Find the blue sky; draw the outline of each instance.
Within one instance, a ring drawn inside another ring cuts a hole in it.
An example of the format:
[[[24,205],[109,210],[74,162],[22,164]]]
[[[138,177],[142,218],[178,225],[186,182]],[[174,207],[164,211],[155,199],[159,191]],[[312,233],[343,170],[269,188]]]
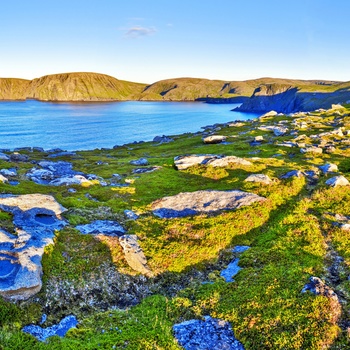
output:
[[[209,0],[61,0],[57,1],[43,0],[0,0],[0,77],[18,77],[30,79],[48,74],[79,71],[88,71],[109,74],[119,79],[149,83],[168,78],[183,77],[195,77],[225,80],[242,80],[266,77],[313,79],[350,81],[350,47],[348,43],[350,36],[350,1],[346,0]]]

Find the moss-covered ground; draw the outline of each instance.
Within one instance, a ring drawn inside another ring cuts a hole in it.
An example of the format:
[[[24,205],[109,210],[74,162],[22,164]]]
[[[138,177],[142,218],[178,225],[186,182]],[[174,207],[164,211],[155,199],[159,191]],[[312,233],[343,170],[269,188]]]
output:
[[[50,187],[36,184],[26,179],[25,174],[34,164],[0,161],[0,168],[17,167],[19,185],[0,184],[2,194],[50,193],[68,210],[64,215],[70,225],[56,233],[55,244],[48,247],[43,257],[43,287],[41,292],[27,301],[12,303],[0,299],[0,349],[180,349],[172,333],[174,323],[209,315],[229,321],[238,340],[248,349],[350,349],[348,330],[350,323],[350,270],[350,234],[334,224],[334,215],[350,215],[350,186],[329,188],[324,182],[334,174],[320,174],[317,181],[304,178],[279,179],[290,170],[318,171],[318,166],[330,162],[338,165],[339,173],[349,178],[350,164],[350,138],[345,131],[350,129],[349,108],[287,116],[274,116],[234,125],[220,125],[215,133],[228,136],[226,144],[204,145],[201,133],[173,136],[174,142],[159,144],[152,142],[123,145],[114,149],[77,152],[77,156],[58,159],[72,162],[76,170],[102,177],[115,185],[72,186],[77,192],[70,193],[67,187]],[[230,190],[239,189],[266,197],[267,201],[234,211],[176,219],[160,219],[151,214],[150,205],[154,200],[182,192],[204,189]],[[137,235],[155,277],[147,278],[133,271],[124,259],[121,247],[113,238],[82,235],[73,227],[97,219],[117,220],[132,234]],[[253,165],[216,168],[209,166],[196,166],[180,172],[174,168],[174,157],[185,154],[214,154],[233,155],[250,160]],[[43,344],[20,329],[30,323],[38,324],[43,313],[49,315],[45,325],[55,324],[65,315],[76,314],[80,324],[63,338],[53,337]],[[324,296],[301,292],[311,276],[318,276],[338,294],[342,307],[341,319],[334,315],[330,299]],[[237,245],[250,245],[250,249],[241,254],[239,264],[242,269],[231,283],[226,283],[219,273],[235,256],[231,249]],[[151,165],[162,167],[151,173],[133,174],[129,161],[145,156]],[[291,147],[279,146],[286,141],[298,142],[323,147],[323,154],[301,153],[298,146]],[[243,182],[251,173],[264,173],[273,179],[270,185]],[[287,135],[277,137],[271,132],[260,130],[259,126],[279,124],[289,127]],[[0,211],[1,227],[13,233],[12,216]],[[45,160],[47,153],[22,151],[33,161]],[[122,212],[129,208],[141,215],[137,221],[127,220]],[[250,141],[261,134],[265,142],[251,147]],[[338,267],[332,269],[334,254],[342,258]],[[341,127],[344,133],[327,133]],[[331,144],[334,148],[330,154],[325,151]],[[308,127],[299,128],[303,121]]]

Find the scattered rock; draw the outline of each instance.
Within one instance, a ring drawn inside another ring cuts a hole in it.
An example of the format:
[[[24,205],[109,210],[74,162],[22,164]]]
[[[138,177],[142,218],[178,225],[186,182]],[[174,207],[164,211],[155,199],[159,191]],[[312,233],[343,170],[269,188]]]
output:
[[[174,141],[173,139],[167,136],[163,135],[164,136],[158,136],[154,137],[153,142],[156,142],[160,144],[172,142]]]
[[[64,337],[69,330],[76,327],[78,325],[78,321],[74,315],[69,315],[61,320],[59,323],[50,327],[44,328],[40,326],[36,325],[28,325],[22,328],[23,332],[30,334],[40,341],[44,342],[48,338],[52,336],[57,336]]]
[[[203,138],[203,142],[206,144],[217,144],[226,141],[227,137],[228,136],[218,135],[213,135]]]
[[[13,214],[17,236],[11,234],[3,230],[0,230],[0,295],[6,299],[15,300],[25,300],[40,291],[42,285],[41,278],[42,272],[41,259],[46,246],[53,243],[54,231],[60,229],[67,224],[61,218],[61,213],[66,210],[51,196],[38,194],[27,194],[29,195],[16,196],[6,195],[0,197],[0,209]]]
[[[252,193],[237,190],[227,191],[219,191],[203,190],[201,191],[180,193],[174,196],[165,197],[152,203],[153,214],[161,218],[172,218],[190,216],[205,213],[218,212],[222,210],[232,210],[237,209],[243,206],[251,205],[255,202],[262,202],[266,200],[264,197],[261,197]]]
[[[8,183],[8,179],[4,176],[1,174],[0,175],[0,183]]]
[[[259,117],[260,118],[272,117],[278,115],[278,113],[276,111],[272,110],[268,112]]]
[[[248,176],[244,181],[249,182],[256,182],[265,184],[269,184],[273,182],[272,181],[270,177],[264,174],[252,174]]]
[[[48,158],[52,158],[65,157],[71,157],[76,156],[76,153],[75,152],[61,151],[63,152],[54,153],[49,155]]]
[[[336,164],[330,163],[326,163],[325,165],[319,166],[319,169],[325,174],[329,173],[330,172],[338,172],[338,168]]]
[[[344,176],[340,175],[341,176],[336,176],[329,179],[325,182],[326,185],[334,187],[339,186],[345,186],[349,184],[349,182]]]
[[[149,163],[147,159],[145,158],[141,158],[139,159],[130,161],[131,166],[132,165],[139,166],[145,166],[149,165]]]
[[[262,137],[261,135],[259,136],[254,137],[254,142],[259,142],[260,143],[264,141],[263,135]]]
[[[95,220],[97,221],[93,221],[89,224],[81,225],[76,226],[75,228],[81,232],[83,234],[91,234],[95,235],[102,234],[108,236],[120,236],[126,233],[125,229],[118,223],[119,222],[108,220]]]
[[[139,217],[139,215],[138,215],[134,212],[131,210],[124,210],[124,215],[125,215],[127,219],[132,220],[137,220]]]
[[[234,156],[228,156],[207,154],[201,155],[202,154],[197,155],[190,155],[178,156],[174,158],[174,162],[175,166],[178,170],[185,170],[192,166],[197,165],[210,165],[214,167],[225,167],[231,164],[235,164],[244,166],[248,166],[252,165],[252,163],[242,158]]]
[[[237,350],[244,350],[243,346],[235,337],[229,322],[222,320],[213,318],[205,315],[204,320],[191,320],[180,323],[173,326],[173,332],[180,346],[181,346],[186,350],[210,350],[214,349]]]
[[[123,249],[125,256],[125,258],[131,268],[147,276],[152,276],[152,272],[147,265],[147,260],[144,254],[137,241],[138,239],[136,235],[124,235],[119,238],[119,242]]]
[[[321,154],[323,153],[323,149],[319,147],[311,146],[312,147],[300,148],[300,152],[304,154],[306,153],[310,153]]]
[[[283,136],[289,131],[288,128],[287,128],[283,126],[263,126],[259,127],[259,130],[267,131],[271,131],[273,132],[275,136]]]
[[[15,152],[10,155],[10,161],[15,162],[26,162],[30,159],[29,158],[27,155],[23,155],[17,152]]]
[[[12,177],[17,176],[17,172],[15,168],[10,168],[12,169],[2,169],[0,170],[0,174],[1,174],[6,177],[7,176]]]
[[[162,167],[158,166],[151,166],[153,167],[141,168],[137,168],[132,170],[132,173],[135,174],[139,174],[152,172],[160,169]]]
[[[294,147],[295,147],[299,146],[297,144],[292,142],[287,141],[285,142],[276,144],[278,145],[276,146],[285,147],[291,147],[289,148]]]
[[[297,177],[299,178],[304,176],[303,172],[299,170],[293,170],[291,171],[290,171],[280,177],[280,179],[288,179],[292,177]]]
[[[10,157],[5,154],[0,152],[0,160],[9,161],[10,159]]]

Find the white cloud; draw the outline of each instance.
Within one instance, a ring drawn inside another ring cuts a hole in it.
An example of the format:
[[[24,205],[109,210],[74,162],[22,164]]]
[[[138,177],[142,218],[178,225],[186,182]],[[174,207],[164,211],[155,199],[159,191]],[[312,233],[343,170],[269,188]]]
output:
[[[136,38],[140,37],[149,36],[155,33],[156,31],[157,30],[153,27],[148,27],[134,26],[128,29],[127,29],[124,36],[127,38]]]

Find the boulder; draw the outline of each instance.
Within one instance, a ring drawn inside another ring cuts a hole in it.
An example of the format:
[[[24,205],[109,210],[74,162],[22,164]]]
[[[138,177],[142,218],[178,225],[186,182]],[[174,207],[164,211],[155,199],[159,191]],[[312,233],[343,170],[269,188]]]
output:
[[[29,159],[30,158],[26,155],[21,154],[17,152],[15,152],[10,155],[10,161],[15,162],[27,162]]]
[[[42,284],[41,280],[42,270],[41,261],[46,245],[53,244],[54,232],[65,226],[66,222],[62,220],[61,213],[66,210],[51,196],[38,194],[27,194],[29,195],[16,196],[6,195],[0,197],[0,209],[13,214],[17,235],[12,235],[4,230],[0,230],[0,295],[9,300],[25,300],[40,291]]]
[[[330,172],[338,172],[338,168],[336,164],[331,163],[327,163],[321,166],[319,166],[319,169],[325,174],[329,173]]]
[[[173,330],[175,337],[180,345],[186,350],[196,350],[194,349],[203,350],[215,349],[236,350],[244,350],[243,345],[235,338],[234,333],[229,322],[222,320],[213,318],[205,315],[204,320],[199,320],[195,319],[176,324],[173,326]]]
[[[2,169],[0,170],[0,174],[6,177],[7,176],[11,177],[16,176],[17,176],[17,172],[15,168],[10,168],[12,169]]]
[[[299,178],[304,176],[303,172],[299,170],[293,170],[291,171],[290,171],[280,177],[280,179],[288,179],[292,177],[297,177]]]
[[[349,181],[343,176],[341,174],[340,176],[336,176],[329,179],[325,182],[326,185],[334,187],[339,186],[344,186],[349,185]]]
[[[160,144],[172,142],[174,141],[173,139],[167,136],[163,135],[164,136],[158,136],[154,137],[153,142],[156,142]]]
[[[319,147],[311,146],[313,147],[300,148],[300,152],[304,154],[308,153],[321,154],[323,153],[323,149]]]
[[[248,176],[244,181],[249,182],[256,182],[266,184],[270,184],[272,181],[270,177],[264,174],[252,174]]]
[[[0,160],[9,161],[10,159],[10,157],[5,154],[1,152],[0,153]]]
[[[212,136],[208,136],[202,139],[205,144],[217,144],[226,141],[227,137],[228,136],[218,135],[210,135]]]
[[[287,128],[283,126],[263,126],[259,127],[259,130],[267,131],[271,131],[273,132],[275,136],[280,137],[278,136],[283,136],[289,131],[288,128]]]
[[[240,165],[244,166],[248,166],[252,165],[252,163],[242,158],[234,156],[228,156],[208,154],[201,155],[201,154],[197,155],[190,155],[178,156],[174,158],[174,162],[175,166],[178,170],[185,170],[192,166],[197,165],[210,165],[214,167],[226,167],[232,164]]]
[[[8,181],[8,179],[4,176],[1,174],[0,175],[0,183],[7,183]]]
[[[152,203],[153,214],[161,218],[170,218],[183,217],[206,213],[219,212],[223,210],[233,210],[241,207],[250,205],[256,202],[262,202],[266,200],[265,198],[251,193],[238,190],[225,191],[203,190],[201,191],[180,193],[174,196],[165,197]]]
[[[145,158],[141,158],[139,159],[130,161],[131,166],[132,165],[139,166],[145,166],[149,165],[149,163],[147,159]]]
[[[120,236],[126,233],[125,229],[118,223],[119,222],[108,220],[95,220],[88,224],[83,225],[79,225],[75,227],[78,230],[83,234],[91,234],[96,235],[101,234],[114,237],[115,236]]]
[[[137,241],[138,239],[136,235],[124,235],[119,238],[119,242],[122,247],[124,252],[125,258],[131,268],[147,276],[152,276],[152,272],[147,265],[147,260],[144,254]]]
[[[130,210],[124,210],[124,215],[125,215],[127,219],[132,220],[137,220],[139,218],[139,214],[138,216],[134,211]]]

